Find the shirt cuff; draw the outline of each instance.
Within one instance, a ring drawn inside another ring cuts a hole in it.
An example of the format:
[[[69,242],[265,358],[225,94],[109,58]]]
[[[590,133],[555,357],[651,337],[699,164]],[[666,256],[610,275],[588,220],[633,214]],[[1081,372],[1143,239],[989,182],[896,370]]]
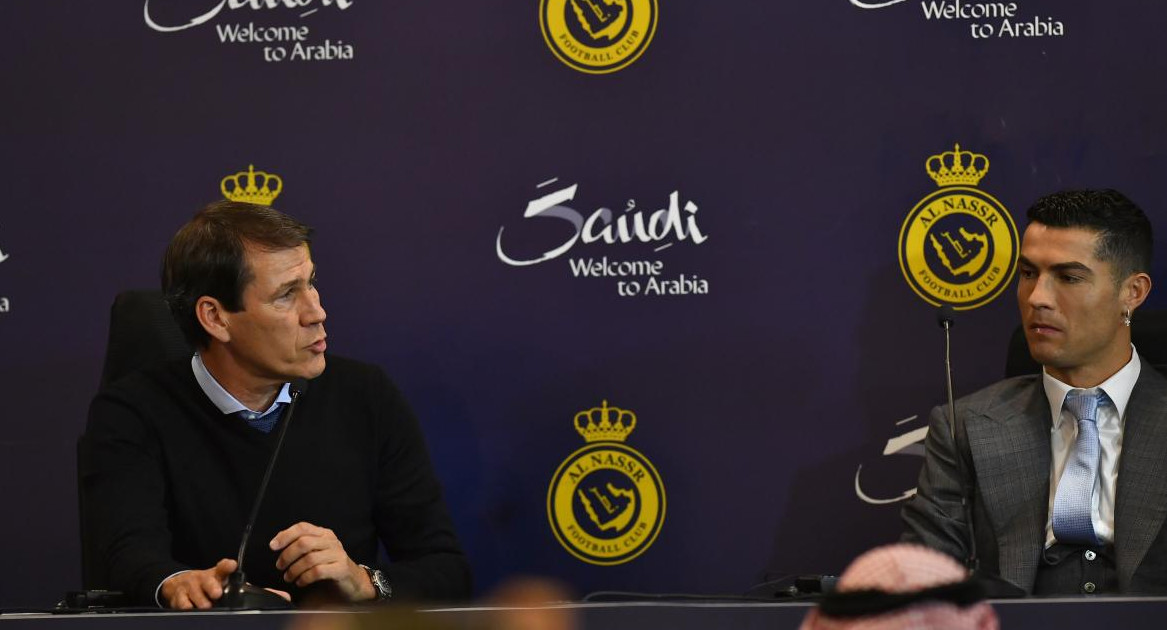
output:
[[[154,600],[159,608],[167,608],[159,599],[161,587],[166,581],[176,576],[189,571],[188,569],[175,572],[160,581],[155,591]]]

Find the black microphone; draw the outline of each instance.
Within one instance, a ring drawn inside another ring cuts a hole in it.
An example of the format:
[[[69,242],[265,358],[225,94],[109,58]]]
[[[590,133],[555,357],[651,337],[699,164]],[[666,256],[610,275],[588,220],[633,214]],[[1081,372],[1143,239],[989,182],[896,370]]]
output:
[[[937,316],[937,323],[945,332],[945,362],[948,408],[954,448],[956,444],[956,421],[954,399],[954,393],[951,363],[951,353],[950,334],[955,318],[955,311],[951,305],[945,304],[938,309]]]
[[[954,325],[955,315],[955,310],[951,305],[945,304],[940,306],[937,313],[937,322],[939,326],[947,331]]]
[[[961,488],[961,502],[963,514],[968,524],[969,538],[969,552],[965,561],[966,567],[971,573],[977,570],[979,562],[977,555],[972,509],[974,491],[973,484],[968,481],[964,457],[959,448],[957,438],[958,434],[951,360],[951,339],[950,335],[955,319],[955,311],[951,305],[944,304],[937,311],[937,323],[945,332],[945,362],[948,414],[952,441]]]
[[[284,413],[277,441],[258,491],[250,516],[245,526],[237,557],[237,569],[229,575],[223,594],[216,603],[215,607],[236,610],[275,609],[292,609],[293,605],[282,597],[265,589],[247,583],[243,568],[244,554],[261,505],[264,495],[299,398],[307,387],[307,380],[297,379],[290,383],[289,390],[291,401]]]

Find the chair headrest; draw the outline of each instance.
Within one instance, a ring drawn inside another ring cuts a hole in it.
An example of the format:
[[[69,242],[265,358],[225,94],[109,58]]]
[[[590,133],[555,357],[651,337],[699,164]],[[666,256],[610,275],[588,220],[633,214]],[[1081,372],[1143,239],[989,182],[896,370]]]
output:
[[[187,343],[162,296],[161,292],[156,290],[129,290],[117,295],[111,308],[109,335],[100,386],[104,387],[130,373],[157,363],[192,355],[194,349]]]

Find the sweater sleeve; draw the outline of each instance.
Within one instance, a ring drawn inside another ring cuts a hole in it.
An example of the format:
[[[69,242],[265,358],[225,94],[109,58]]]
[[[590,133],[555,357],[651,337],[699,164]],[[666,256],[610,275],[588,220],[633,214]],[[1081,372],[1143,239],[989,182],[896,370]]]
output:
[[[453,600],[470,598],[471,576],[469,564],[459,544],[443,498],[440,484],[432,468],[424,438],[417,420],[404,398],[384,373],[378,369],[373,379],[379,415],[376,428],[378,443],[378,473],[374,511],[378,534],[392,562],[385,570],[396,598],[427,600]]]
[[[155,593],[161,581],[173,573],[189,568],[174,560],[170,554],[171,541],[166,508],[166,482],[157,437],[141,416],[141,412],[114,395],[102,393],[91,403],[87,430],[81,439],[80,476],[83,509],[82,522],[86,537],[96,548],[90,551],[105,568],[106,587],[126,592],[136,605],[156,606]]]

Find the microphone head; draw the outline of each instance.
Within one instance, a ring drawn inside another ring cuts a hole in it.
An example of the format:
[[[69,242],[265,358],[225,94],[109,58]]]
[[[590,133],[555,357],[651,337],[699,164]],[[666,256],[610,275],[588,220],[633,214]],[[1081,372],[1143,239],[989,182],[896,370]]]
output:
[[[954,308],[951,305],[945,304],[940,306],[937,313],[937,322],[940,327],[945,329],[949,328],[954,324],[955,314]]]
[[[308,383],[307,379],[299,378],[291,381],[289,385],[289,393],[292,398],[297,398],[302,395],[307,388]]]

